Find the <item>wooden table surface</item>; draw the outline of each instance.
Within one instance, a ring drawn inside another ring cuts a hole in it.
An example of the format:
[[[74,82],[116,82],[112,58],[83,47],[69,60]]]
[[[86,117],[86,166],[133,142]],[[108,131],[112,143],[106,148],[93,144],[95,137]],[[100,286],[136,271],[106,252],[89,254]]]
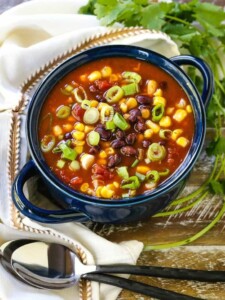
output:
[[[210,195],[198,205],[184,213],[169,217],[151,218],[143,223],[141,221],[131,225],[101,225],[90,222],[89,227],[98,234],[112,241],[117,242],[133,239],[141,241],[146,245],[153,245],[169,243],[186,239],[198,232],[211,222],[221,207],[221,199]],[[138,261],[139,265],[157,265],[175,267],[180,267],[210,269],[225,269],[225,215],[217,225],[212,228],[209,232],[187,246],[170,248],[162,250],[143,251]],[[221,300],[225,299],[225,284],[216,284],[202,283],[154,278],[148,278],[133,276],[131,278],[153,285],[178,292],[209,300]],[[213,163],[212,159],[208,158],[203,150],[201,155],[194,169],[182,194],[186,195],[200,186],[209,175]],[[151,298],[123,290],[117,300],[144,300]],[[0,13],[9,8],[27,0],[1,0],[0,5]],[[218,0],[216,1],[207,1],[216,4],[225,5],[225,0]],[[206,144],[212,135],[212,130],[208,129],[207,131]]]

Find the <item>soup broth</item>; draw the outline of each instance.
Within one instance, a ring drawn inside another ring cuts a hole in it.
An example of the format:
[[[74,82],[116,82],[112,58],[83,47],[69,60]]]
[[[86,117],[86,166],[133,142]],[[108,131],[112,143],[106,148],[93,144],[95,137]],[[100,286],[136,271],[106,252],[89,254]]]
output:
[[[178,83],[168,74],[156,66],[140,60],[119,57],[101,59],[82,66],[74,70],[57,83],[47,97],[39,117],[39,137],[40,145],[45,161],[55,175],[65,184],[79,192],[105,199],[119,199],[134,196],[152,191],[173,174],[184,160],[192,143],[195,123],[191,105],[187,96]]]

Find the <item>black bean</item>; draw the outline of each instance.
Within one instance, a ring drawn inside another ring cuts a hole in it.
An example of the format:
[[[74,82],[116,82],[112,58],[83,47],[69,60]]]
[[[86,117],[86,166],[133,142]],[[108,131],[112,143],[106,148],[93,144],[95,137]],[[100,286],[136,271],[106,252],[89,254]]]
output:
[[[89,88],[90,92],[93,92],[94,93],[98,91],[98,90],[95,85],[90,85]]]
[[[120,139],[115,139],[117,140],[113,140],[111,143],[111,147],[115,149],[118,149],[126,145],[125,141]]]
[[[99,153],[100,149],[100,146],[92,146],[89,150],[89,154],[93,154],[94,155],[98,153]]]
[[[145,95],[137,95],[136,97],[136,101],[137,100],[139,104],[151,104],[152,102],[152,100],[149,96]]]
[[[159,83],[159,87],[163,90],[166,90],[168,86],[167,82],[165,81],[163,81]]]
[[[68,133],[65,133],[64,138],[65,140],[72,139],[72,135],[69,131]]]
[[[125,140],[128,145],[132,145],[136,142],[136,138],[137,138],[135,133],[131,133],[129,134],[128,134]]]
[[[115,134],[116,138],[120,139],[124,139],[125,137],[125,132],[121,130],[117,130]]]
[[[140,117],[141,115],[141,113],[139,109],[132,109],[131,111],[130,109],[129,116],[128,120],[131,122],[134,123],[137,121],[139,115]]]
[[[134,147],[130,146],[125,146],[121,148],[121,153],[126,156],[135,156],[137,155],[137,151]]]
[[[141,133],[145,131],[146,129],[146,124],[144,122],[140,121],[139,121],[135,124],[134,128],[137,132],[141,132]]]
[[[97,127],[96,125],[95,131],[99,133],[100,137],[101,140],[108,141],[110,140],[112,135],[111,131],[107,130],[102,126],[98,125]]]
[[[110,168],[112,168],[118,165],[121,161],[121,156],[118,154],[114,154],[116,155],[111,155],[108,160],[107,166]]]
[[[118,104],[113,104],[112,107],[113,107],[115,112],[120,113],[121,113],[121,110]]]
[[[151,143],[151,142],[147,140],[143,140],[142,144],[144,148],[148,148]]]

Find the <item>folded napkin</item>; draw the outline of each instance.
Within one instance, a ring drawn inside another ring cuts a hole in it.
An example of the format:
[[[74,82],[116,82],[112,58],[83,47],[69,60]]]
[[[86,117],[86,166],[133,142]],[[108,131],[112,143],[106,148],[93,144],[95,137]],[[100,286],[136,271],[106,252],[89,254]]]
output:
[[[143,244],[138,241],[128,241],[117,244],[109,241],[97,235],[83,225],[72,222],[58,225],[51,225],[39,224],[24,217],[19,214],[12,203],[10,195],[11,184],[14,177],[30,156],[27,149],[25,128],[26,108],[29,101],[29,94],[36,84],[43,78],[46,73],[64,59],[88,48],[107,43],[136,45],[151,49],[169,57],[179,54],[177,46],[169,37],[162,33],[146,30],[139,28],[126,29],[119,25],[115,28],[106,28],[100,25],[99,21],[93,16],[81,15],[77,13],[80,6],[87,2],[80,0],[33,0],[10,9],[0,16],[0,126],[5,129],[0,131],[0,158],[1,162],[0,177],[0,218],[4,224],[0,224],[0,239],[1,245],[5,240],[27,238],[55,241],[68,245],[80,254],[84,263],[91,264],[129,263],[135,264],[142,250]],[[90,283],[84,288],[82,284],[78,287],[74,287],[60,291],[38,290],[17,281],[0,266],[0,300],[24,299],[53,299],[71,299],[115,300],[121,289],[102,284]]]

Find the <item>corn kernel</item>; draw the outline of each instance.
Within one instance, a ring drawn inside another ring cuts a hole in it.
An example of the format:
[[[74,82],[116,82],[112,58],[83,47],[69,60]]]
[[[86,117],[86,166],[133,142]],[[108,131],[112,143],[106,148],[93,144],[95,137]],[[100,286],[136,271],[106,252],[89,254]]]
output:
[[[181,122],[185,119],[187,115],[187,111],[183,109],[177,109],[174,114],[173,117],[173,119],[177,121],[177,122]]]
[[[112,190],[114,191],[115,189],[115,187],[113,183],[109,184],[107,184],[106,187],[107,189]]]
[[[89,125],[85,125],[84,131],[85,133],[89,133],[90,131],[94,130],[94,127]]]
[[[137,107],[138,104],[136,99],[134,97],[130,97],[130,99],[129,97],[126,103],[128,111],[129,110],[133,109],[133,108]]]
[[[119,186],[120,186],[118,182],[114,181],[113,184],[115,187],[115,188],[119,188]]]
[[[148,128],[152,129],[154,133],[158,133],[160,130],[160,126],[159,125],[155,123],[150,120],[148,120],[147,119],[146,124],[148,127]]]
[[[137,139],[139,143],[143,141],[144,139],[144,135],[142,134],[138,134],[138,135]]]
[[[108,77],[112,74],[112,70],[111,67],[107,66],[104,66],[101,70],[102,77],[104,78]]]
[[[103,150],[101,150],[99,154],[99,157],[102,158],[106,158],[107,156],[106,152]]]
[[[87,74],[82,74],[80,77],[80,81],[85,82],[86,82],[87,78]]]
[[[193,112],[192,111],[192,109],[191,105],[187,105],[186,107],[186,111],[189,113]]]
[[[154,96],[153,99],[153,104],[154,106],[158,104],[162,104],[162,105],[166,106],[166,99],[164,97],[160,96]]]
[[[153,96],[156,91],[157,87],[157,82],[154,80],[149,80],[147,84],[147,92],[149,96]]]
[[[180,146],[184,148],[189,144],[189,140],[187,138],[183,137],[179,137],[176,141],[176,143]]]
[[[97,163],[100,165],[106,165],[107,164],[107,160],[102,158],[101,158],[97,160]]]
[[[70,104],[74,103],[73,102],[73,98],[72,97],[68,97],[67,99],[67,103]]]
[[[83,132],[85,128],[84,124],[79,122],[78,122],[74,125],[74,129],[78,131],[82,131]]]
[[[109,148],[105,148],[105,153],[106,151],[107,156],[110,155],[114,154],[115,152],[115,150],[111,147],[107,147]]]
[[[84,146],[85,142],[84,140],[80,141],[78,140],[72,140],[72,143],[76,146]]]
[[[63,124],[62,126],[65,131],[68,132],[72,130],[73,129],[73,125],[71,124]]]
[[[121,111],[124,113],[126,113],[128,109],[127,110],[127,105],[125,103],[121,103],[120,106]]]
[[[95,107],[95,109],[98,105],[100,103],[96,100],[91,100],[90,103],[91,103],[91,107]]]
[[[89,184],[87,183],[83,183],[80,188],[80,191],[83,192],[87,192],[88,188],[89,188]]]
[[[152,129],[148,129],[144,131],[144,137],[148,139],[150,139],[152,137],[153,133],[154,133]]]
[[[84,153],[83,152],[83,148],[85,147],[81,146],[76,146],[75,149],[77,153],[78,154]]]
[[[128,113],[125,113],[123,116],[125,120],[128,120],[130,116]]]
[[[101,111],[103,107],[108,107],[108,104],[103,102],[100,102],[98,106],[98,110]]]
[[[111,198],[114,194],[114,191],[109,189],[108,188],[104,186],[104,188],[103,186],[100,192],[100,193],[103,198],[107,198],[107,199]]]
[[[172,133],[171,137],[174,141],[178,139],[177,138],[183,133],[183,130],[181,129],[176,129],[172,131]]]
[[[119,104],[126,103],[126,98],[122,98],[119,102]]]
[[[72,137],[77,140],[80,141],[84,140],[85,136],[85,133],[81,131],[73,131],[72,133]]]
[[[174,112],[175,108],[173,107],[167,107],[166,111],[166,115],[172,115]]]
[[[148,119],[150,116],[150,110],[146,108],[143,108],[141,111],[142,118],[144,119]]]
[[[162,89],[159,88],[155,91],[154,96],[162,96],[163,94],[163,93]]]
[[[96,190],[96,195],[97,197],[101,197],[101,191],[103,187],[104,186],[98,186]]]
[[[168,116],[164,116],[160,119],[159,124],[162,128],[163,127],[167,128],[171,126],[172,124],[171,118]]]
[[[118,81],[119,77],[115,74],[111,74],[110,76],[110,80],[108,81],[113,82]]]
[[[102,76],[101,72],[97,71],[94,71],[90,74],[89,74],[88,78],[90,82],[95,82],[93,81],[98,80],[102,78]]]
[[[140,166],[137,166],[136,170],[138,173],[145,174],[149,171],[150,171],[150,168],[146,166],[138,165]]]
[[[186,102],[182,97],[179,102],[179,103],[176,104],[176,107],[179,108],[185,108],[186,106]]]
[[[63,134],[63,130],[62,129],[59,125],[55,125],[53,128],[53,132],[55,136],[61,136],[59,135]]]

